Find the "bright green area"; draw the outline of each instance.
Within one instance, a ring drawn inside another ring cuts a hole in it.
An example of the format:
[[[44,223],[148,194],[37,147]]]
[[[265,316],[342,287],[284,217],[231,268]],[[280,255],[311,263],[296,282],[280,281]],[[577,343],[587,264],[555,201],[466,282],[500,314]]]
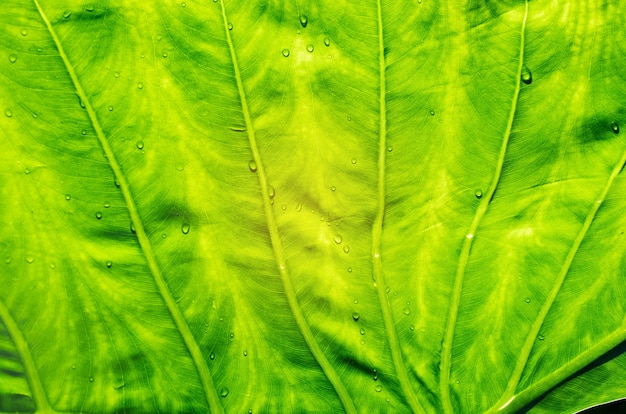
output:
[[[626,179],[620,174],[626,158],[626,1],[246,0],[160,1],[6,0],[0,18],[0,412],[216,412],[396,412],[447,413],[514,412],[567,413],[626,396]]]

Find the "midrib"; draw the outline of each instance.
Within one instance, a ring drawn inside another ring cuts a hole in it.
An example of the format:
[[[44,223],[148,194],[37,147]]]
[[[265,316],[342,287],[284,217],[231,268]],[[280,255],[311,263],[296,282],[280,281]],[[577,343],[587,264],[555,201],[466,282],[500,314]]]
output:
[[[377,286],[378,296],[383,316],[386,332],[390,345],[391,355],[399,382],[407,402],[414,413],[424,413],[411,385],[403,358],[394,323],[391,306],[386,291],[386,284],[382,268],[381,246],[382,242],[382,234],[385,211],[386,195],[385,181],[387,148],[386,67],[382,10],[382,0],[377,0],[378,43],[379,47],[379,133],[378,160],[378,179],[377,209],[372,229],[372,246],[373,276]]]
[[[159,292],[164,301],[181,336],[194,362],[204,389],[205,396],[211,412],[219,413],[223,412],[210,372],[199,346],[190,330],[167,285],[156,262],[152,248],[144,228],[128,184],[122,171],[103,131],[97,116],[76,74],[74,69],[65,52],[60,41],[49,20],[40,5],[38,0],[33,0],[36,7],[50,34],[81,101],[84,105],[97,137],[124,197],[138,241]]]
[[[255,133],[247,101],[237,57],[228,26],[228,20],[224,2],[220,1],[223,23],[238,90],[248,138],[253,158],[257,166],[256,172],[260,184],[266,221],[276,262],[289,306],[299,330],[311,352],[334,389],[347,413],[356,414],[357,410],[344,384],[324,354],[316,340],[308,324],[298,301],[297,297],[286,262],[284,251],[270,200],[268,181],[257,144]]]
[[[520,51],[518,59],[518,66],[516,76],[516,84],[506,128],[497,163],[495,172],[487,193],[483,198],[476,212],[463,243],[455,278],[450,309],[445,329],[445,335],[442,347],[442,351],[440,375],[440,390],[444,413],[453,413],[453,408],[450,393],[451,356],[452,346],[460,302],[463,281],[471,249],[476,232],[489,207],[500,180],[517,107],[521,84],[521,77],[524,61],[525,31],[528,12],[528,0],[525,0],[525,9],[522,23],[520,41]]]

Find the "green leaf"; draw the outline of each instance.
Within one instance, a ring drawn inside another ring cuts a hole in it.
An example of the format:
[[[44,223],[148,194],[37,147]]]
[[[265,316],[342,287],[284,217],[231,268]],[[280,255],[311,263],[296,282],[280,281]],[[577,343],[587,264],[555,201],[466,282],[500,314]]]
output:
[[[7,0],[0,17],[0,412],[417,412],[571,412],[626,397],[626,249],[625,232],[626,94],[625,4],[621,1],[588,2],[535,0],[401,1],[205,1]]]

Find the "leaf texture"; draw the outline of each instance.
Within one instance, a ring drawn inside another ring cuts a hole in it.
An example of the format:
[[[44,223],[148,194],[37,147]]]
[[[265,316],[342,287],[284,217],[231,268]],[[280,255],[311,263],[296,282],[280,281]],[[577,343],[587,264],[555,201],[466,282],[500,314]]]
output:
[[[0,412],[444,412],[572,412],[626,396],[626,261],[623,166],[626,162],[626,57],[623,1],[424,0],[347,2],[334,0],[164,1],[7,0],[0,16],[0,271]]]

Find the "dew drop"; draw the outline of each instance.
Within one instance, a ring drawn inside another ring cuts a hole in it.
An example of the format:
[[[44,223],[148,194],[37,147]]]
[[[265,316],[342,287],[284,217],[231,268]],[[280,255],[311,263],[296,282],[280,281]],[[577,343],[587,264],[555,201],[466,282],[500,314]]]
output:
[[[95,215],[95,216],[99,221],[102,217],[102,212],[96,212]]]
[[[334,186],[329,187],[331,188],[331,191],[334,191],[332,192],[336,191],[336,187]]]
[[[70,194],[66,194],[65,197],[65,198],[67,201],[71,200],[71,196]]]
[[[360,330],[360,334],[363,335],[365,335],[366,332],[364,328],[361,328]]]
[[[344,245],[343,250],[345,253],[349,253],[350,249],[351,248],[347,245]]]
[[[356,158],[352,158],[351,162],[352,164],[356,164],[357,163],[357,159]]]
[[[377,369],[373,369],[373,380],[376,381],[378,380],[378,374]]]
[[[5,112],[5,116],[10,118],[11,117],[13,116],[13,111],[10,109],[6,109]]]
[[[183,234],[188,234],[190,230],[190,225],[187,223],[183,223],[181,227],[181,230]]]
[[[243,356],[248,356],[248,354],[247,350],[244,350],[243,352]]]
[[[110,112],[113,111],[114,107],[113,109],[113,106],[109,105],[108,108],[108,109]]]
[[[230,30],[233,30],[233,25],[232,23],[228,23],[227,27],[229,31]]]
[[[471,234],[467,234],[466,237],[467,239],[471,239],[475,236],[474,235],[470,233]]]
[[[392,152],[393,150],[393,146],[388,146],[387,149],[388,152]]]
[[[235,334],[232,331],[229,335],[229,340],[231,343],[234,339]]]
[[[20,33],[21,33],[22,36],[26,36],[28,35],[28,31],[26,29],[22,29]]]
[[[326,45],[327,47],[330,46],[330,39],[329,37],[325,37],[324,40],[325,47]]]
[[[435,111],[431,109],[429,113],[430,113],[431,116],[434,116],[435,115]]]
[[[377,392],[381,392],[382,390],[382,386],[379,384],[375,386],[375,391]]]
[[[164,52],[162,55],[163,58],[167,58],[168,56],[167,52]]]
[[[410,325],[410,330],[413,331],[414,331],[415,328],[414,325]]]
[[[95,9],[94,5],[90,5],[92,4],[88,5],[87,5],[85,9],[88,12],[93,12]]]
[[[257,171],[257,166],[255,161],[254,160],[250,160],[248,164],[249,170],[254,173]]]
[[[106,202],[103,204],[104,208],[110,208],[111,204],[108,202]]]
[[[137,88],[139,89],[143,89],[144,85],[142,82],[138,82],[137,84]]]
[[[350,267],[346,270],[350,273],[352,272],[352,268]]]
[[[455,382],[456,384],[460,384],[460,380],[456,380]]]
[[[289,49],[286,48],[282,50],[282,54],[284,57],[288,57],[290,54],[290,53]]]
[[[229,393],[229,389],[226,387],[222,387],[220,393],[221,397],[227,397]]]
[[[336,244],[340,244],[342,241],[342,236],[340,235],[335,235],[334,237],[334,241]]]
[[[74,364],[70,367],[75,370],[76,369],[76,365]]]
[[[93,376],[92,378],[91,376],[89,379],[90,382],[93,382],[94,380]]]
[[[287,206],[285,205],[287,204],[282,204],[281,207],[282,210],[285,211],[286,211]]]
[[[270,199],[273,199],[275,196],[275,188],[272,186],[270,186],[268,191],[268,195]]]
[[[81,132],[82,135],[86,135],[87,133],[87,132],[84,128]]]
[[[538,339],[542,341],[543,340],[545,339],[544,335],[540,334],[538,335]]]
[[[34,257],[30,256],[27,256],[26,258],[26,262],[30,264],[32,264],[34,261],[35,260]]]
[[[483,194],[481,189],[476,189],[474,193],[475,197],[478,199],[482,198]]]
[[[181,5],[181,7],[185,8],[186,7],[186,3],[184,2],[182,2]]]
[[[404,308],[403,313],[406,315],[410,315],[411,312],[409,308]]]
[[[306,27],[307,27],[308,21],[308,19],[306,15],[302,14],[299,18],[300,23],[303,28]]]
[[[530,303],[531,302],[531,298],[530,297],[526,297],[525,300],[526,303]]]
[[[68,18],[72,15],[72,12],[68,10],[65,10],[62,15],[63,17],[67,19]]]
[[[133,234],[137,233],[136,232],[136,229],[134,225],[134,224],[131,223],[130,229]]]
[[[111,268],[112,266],[112,261],[107,261],[106,264],[107,268]]]
[[[211,352],[209,356],[211,360],[214,360],[215,358],[215,353],[213,352]]]
[[[352,317],[354,321],[358,321],[360,318],[360,314],[358,312],[354,312],[352,315]]]
[[[51,269],[55,269],[56,268],[56,264],[54,263],[50,263],[50,265],[49,265]]]
[[[532,74],[529,68],[524,65],[522,69],[521,76],[521,81],[527,85],[532,83]]]
[[[314,46],[312,44],[308,44],[306,48],[309,53],[312,53],[314,50]]]
[[[120,72],[116,71],[114,73],[114,77],[117,78],[121,77],[120,76]]]
[[[612,122],[611,124],[611,128],[614,133],[617,134],[619,133],[619,126],[617,122]]]
[[[142,149],[144,148],[144,143],[143,141],[139,141],[136,143],[136,147],[141,150]]]

